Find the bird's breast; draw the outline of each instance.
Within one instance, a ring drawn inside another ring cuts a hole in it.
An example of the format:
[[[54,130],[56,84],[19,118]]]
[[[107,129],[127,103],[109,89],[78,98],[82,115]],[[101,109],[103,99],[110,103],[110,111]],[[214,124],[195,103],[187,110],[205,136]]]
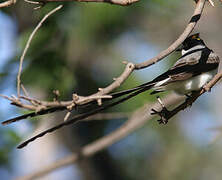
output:
[[[195,76],[187,80],[182,81],[178,81],[170,84],[166,86],[166,90],[174,90],[176,93],[181,94],[186,94],[192,91],[196,91],[199,90],[212,79],[217,72],[218,71],[214,70],[212,71],[203,73],[197,76]]]

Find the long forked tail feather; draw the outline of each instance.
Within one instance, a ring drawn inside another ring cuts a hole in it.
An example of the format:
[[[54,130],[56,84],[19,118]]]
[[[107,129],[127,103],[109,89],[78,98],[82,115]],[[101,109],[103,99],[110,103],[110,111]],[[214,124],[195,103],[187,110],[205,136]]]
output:
[[[30,118],[38,116],[47,114],[52,113],[56,111],[63,110],[65,110],[65,107],[55,107],[53,108],[45,109],[38,112],[33,112],[29,113],[19,116],[18,116],[14,118],[12,118],[2,122],[2,125],[7,125],[21,120],[24,119]]]
[[[140,89],[149,88],[147,89],[153,88],[151,87],[155,84],[153,83],[147,83],[140,85],[134,88],[129,89],[120,91],[119,92],[115,92],[108,95],[111,95],[112,97],[111,99],[107,99],[107,100],[111,100],[119,97],[125,95],[129,94],[136,91]]]
[[[54,131],[63,127],[71,124],[76,123],[81,120],[97,113],[99,113],[99,112],[114,106],[123,102],[145,91],[149,90],[152,86],[145,86],[147,87],[140,88],[136,90],[132,93],[127,96],[122,98],[115,102],[108,104],[103,105],[100,107],[98,107],[98,108],[88,112],[74,116],[74,118],[66,121],[57,125],[42,132],[24,142],[20,144],[17,148],[20,149],[26,146],[31,142],[36,140],[36,139],[41,137],[49,133],[54,132]]]
[[[45,109],[37,112],[33,112],[29,113],[13,118],[7,120],[2,122],[2,125],[7,125],[21,120],[34,117],[51,113],[59,111],[62,111],[66,109],[66,107],[53,107],[51,108]],[[117,92],[109,94],[110,95],[113,97],[110,99],[105,99],[102,101],[109,101],[122,96],[125,95],[129,94],[136,91],[140,89],[147,88],[151,88],[153,84],[152,84],[147,83],[143,84],[134,88]],[[92,102],[91,103],[92,105]]]

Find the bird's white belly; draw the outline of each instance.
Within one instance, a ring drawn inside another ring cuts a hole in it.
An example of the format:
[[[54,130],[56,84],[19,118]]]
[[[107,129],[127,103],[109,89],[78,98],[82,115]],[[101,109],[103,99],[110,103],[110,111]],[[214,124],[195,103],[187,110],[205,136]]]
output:
[[[199,75],[184,81],[179,81],[172,83],[170,83],[164,87],[164,90],[172,90],[179,94],[186,94],[192,91],[200,90],[200,89],[212,79],[217,72],[216,70],[208,72],[204,73],[203,73]]]

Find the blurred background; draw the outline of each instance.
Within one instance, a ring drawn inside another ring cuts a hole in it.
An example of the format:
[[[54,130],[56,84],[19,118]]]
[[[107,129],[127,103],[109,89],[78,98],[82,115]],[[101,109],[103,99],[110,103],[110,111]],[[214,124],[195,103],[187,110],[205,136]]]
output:
[[[113,77],[117,77],[124,69],[123,60],[137,63],[151,58],[170,45],[182,32],[189,21],[195,5],[193,1],[157,0],[140,0],[140,2],[127,7],[106,4],[88,3],[66,3],[62,9],[48,19],[34,37],[25,59],[22,81],[30,94],[36,98],[52,100],[52,90],[59,89],[62,100],[70,100],[74,91],[80,95],[88,95],[96,92],[99,87],[104,87],[111,82]],[[61,168],[41,178],[45,180],[51,179],[82,180],[107,180],[111,179],[126,180],[168,180],[207,179],[218,180],[222,179],[222,150],[222,145],[220,139],[222,132],[221,110],[222,104],[221,97],[222,86],[219,84],[213,88],[211,93],[207,93],[202,96],[189,108],[175,117],[165,126],[160,125],[155,121],[151,121],[138,130],[122,140],[90,158],[69,166]],[[22,121],[6,127],[0,126],[0,169],[1,179],[12,179],[35,171],[78,150],[83,146],[109,133],[124,123],[128,119],[124,118],[108,121],[98,121],[81,123],[76,126],[70,126],[57,131],[38,140],[21,150],[16,150],[16,145],[23,140],[63,120],[64,112],[38,118]],[[50,10],[58,5],[57,3],[48,4],[38,11],[33,11],[33,6],[19,0],[15,6],[0,10],[0,93],[7,95],[16,94],[16,76],[18,69],[19,58],[30,34],[42,17]],[[222,54],[222,38],[221,33],[222,4],[218,1],[213,9],[207,2],[202,17],[194,32],[200,32],[207,45],[221,56]],[[165,71],[179,58],[179,53],[174,53],[166,59],[149,68],[134,72],[120,89],[126,89],[148,81]],[[141,107],[146,103],[154,102],[156,98],[144,93],[135,98],[106,112],[131,112]],[[14,116],[28,112],[11,106],[8,101],[0,99],[0,117],[2,121]]]

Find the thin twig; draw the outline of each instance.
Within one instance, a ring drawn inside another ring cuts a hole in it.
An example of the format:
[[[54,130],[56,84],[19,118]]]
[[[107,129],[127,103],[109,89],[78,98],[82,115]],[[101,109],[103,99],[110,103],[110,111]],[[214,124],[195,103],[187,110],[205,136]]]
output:
[[[28,40],[24,49],[21,57],[20,60],[19,68],[17,76],[17,94],[18,98],[20,98],[20,94],[21,82],[21,77],[22,69],[24,58],[26,54],[31,42],[33,37],[34,37],[35,34],[41,26],[44,21],[51,15],[63,7],[63,5],[59,5],[59,6],[52,10],[47,14],[43,17],[43,18],[38,24],[31,34]]]
[[[23,84],[21,84],[21,89],[22,87],[23,92],[27,98],[28,96],[29,98],[29,95]]]

